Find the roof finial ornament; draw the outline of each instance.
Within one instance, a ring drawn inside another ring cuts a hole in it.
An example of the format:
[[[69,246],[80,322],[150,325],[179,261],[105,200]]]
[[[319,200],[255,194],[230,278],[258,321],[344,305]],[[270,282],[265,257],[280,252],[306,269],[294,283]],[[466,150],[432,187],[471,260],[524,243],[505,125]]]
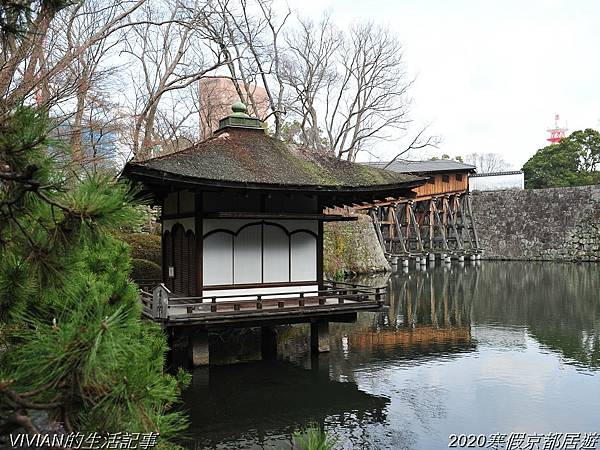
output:
[[[233,103],[231,107],[231,108],[233,112],[232,116],[243,117],[249,117],[247,113],[247,109],[246,105],[242,102],[240,101],[236,101],[238,102]]]
[[[249,116],[246,105],[242,101],[237,101],[231,106],[232,114],[220,120],[218,130],[221,130],[227,127],[231,127],[235,128],[244,129],[260,130],[264,132],[264,128],[262,122],[257,118]]]

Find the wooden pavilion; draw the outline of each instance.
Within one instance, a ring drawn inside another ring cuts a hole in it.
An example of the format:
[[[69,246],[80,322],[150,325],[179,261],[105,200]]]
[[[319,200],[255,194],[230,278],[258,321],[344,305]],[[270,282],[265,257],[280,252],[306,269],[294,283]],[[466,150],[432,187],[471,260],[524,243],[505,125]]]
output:
[[[196,331],[232,326],[262,326],[279,323],[310,322],[315,324],[313,344],[319,350],[328,350],[326,327],[329,320],[350,320],[358,310],[380,308],[385,290],[329,282],[323,279],[323,222],[353,219],[342,216],[323,214],[324,208],[368,203],[392,197],[411,197],[412,189],[425,183],[425,179],[339,160],[331,156],[284,143],[267,135],[262,122],[247,115],[244,104],[235,103],[231,115],[222,119],[214,136],[188,149],[142,161],[130,161],[124,169],[124,176],[142,183],[144,192],[162,209],[162,284],[142,293],[145,314],[169,328],[192,328]],[[199,349],[197,363],[207,362]]]

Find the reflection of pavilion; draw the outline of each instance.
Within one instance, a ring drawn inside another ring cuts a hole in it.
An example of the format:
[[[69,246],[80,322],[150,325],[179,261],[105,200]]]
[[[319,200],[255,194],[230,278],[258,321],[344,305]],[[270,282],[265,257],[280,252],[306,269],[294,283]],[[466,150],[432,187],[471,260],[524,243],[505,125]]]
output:
[[[206,370],[209,375],[209,382],[204,388],[195,386],[184,393],[185,406],[195,426],[190,431],[195,439],[202,440],[202,448],[211,447],[226,440],[239,442],[246,437],[252,441],[265,441],[267,437],[289,438],[292,432],[313,422],[322,424],[331,416],[345,417],[349,414],[360,423],[371,422],[383,422],[386,418],[386,409],[389,399],[372,395],[359,390],[355,383],[331,381],[329,376],[327,355],[319,355],[320,368],[315,362],[312,370],[308,371],[288,363],[274,361],[255,364],[241,364],[234,366],[216,366]]]

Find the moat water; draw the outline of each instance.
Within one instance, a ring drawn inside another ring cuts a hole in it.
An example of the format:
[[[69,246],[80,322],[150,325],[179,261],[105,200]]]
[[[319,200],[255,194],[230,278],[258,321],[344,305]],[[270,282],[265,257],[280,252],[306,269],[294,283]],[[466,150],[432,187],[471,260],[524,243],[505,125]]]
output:
[[[451,434],[484,435],[489,445],[491,434],[529,433],[547,436],[551,433],[600,433],[600,264],[486,262],[430,268],[425,271],[396,272],[389,278],[361,280],[373,284],[390,283],[389,308],[382,313],[362,313],[355,324],[331,324],[331,353],[310,357],[307,326],[281,327],[278,336],[278,361],[245,362],[195,370],[192,386],[184,393],[184,406],[192,418],[186,445],[192,448],[247,449],[291,449],[293,432],[315,423],[337,437],[339,449],[447,449]],[[249,330],[210,343],[218,350],[221,341],[225,360],[253,359],[256,334]],[[230,345],[222,340],[229,339],[243,344]]]

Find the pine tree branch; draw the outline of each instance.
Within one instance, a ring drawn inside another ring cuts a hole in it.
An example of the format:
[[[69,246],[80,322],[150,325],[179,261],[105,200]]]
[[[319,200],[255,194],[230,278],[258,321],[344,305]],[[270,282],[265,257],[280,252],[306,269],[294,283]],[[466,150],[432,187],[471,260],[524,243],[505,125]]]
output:
[[[8,416],[6,420],[10,423],[23,427],[29,434],[39,434],[39,431],[28,416],[24,414],[22,414],[23,410],[17,410]]]
[[[56,401],[57,395],[51,402],[45,403],[36,403],[25,399],[15,391],[11,389],[6,386],[0,388],[0,392],[4,394],[9,399],[21,407],[26,408],[40,410],[48,410],[57,408],[62,405],[62,401]]]

